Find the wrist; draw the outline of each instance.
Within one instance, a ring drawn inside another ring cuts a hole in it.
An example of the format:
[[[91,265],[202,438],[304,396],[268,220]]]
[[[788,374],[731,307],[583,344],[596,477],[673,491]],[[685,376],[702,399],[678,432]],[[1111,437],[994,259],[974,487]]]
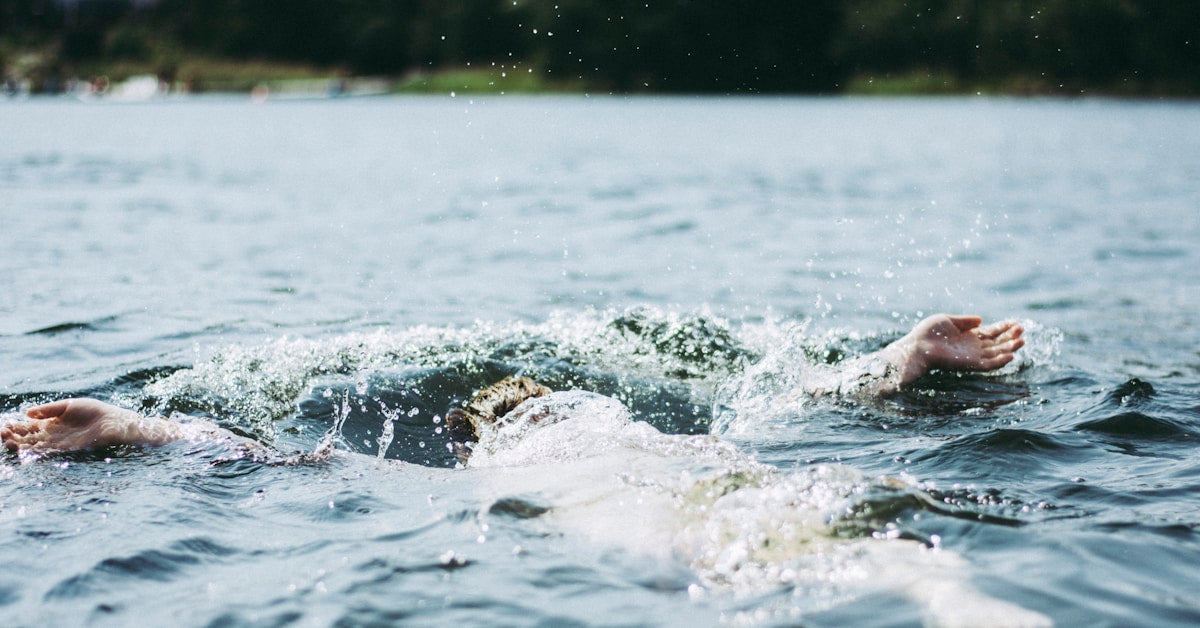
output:
[[[886,348],[887,359],[897,373],[899,385],[904,386],[911,383],[926,374],[929,370],[926,352],[922,347],[920,341],[909,334],[894,343]]]

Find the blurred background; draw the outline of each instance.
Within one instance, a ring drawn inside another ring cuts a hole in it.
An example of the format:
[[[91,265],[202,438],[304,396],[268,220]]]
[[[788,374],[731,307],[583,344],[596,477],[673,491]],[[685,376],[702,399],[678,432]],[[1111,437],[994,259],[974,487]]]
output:
[[[686,0],[545,0],[1,0],[0,5],[0,60],[7,95],[58,93],[143,97],[175,92],[245,92],[329,95],[415,91],[753,94],[788,93],[1109,95],[1195,97],[1200,85],[1200,12],[1194,2],[1159,0],[840,0],[705,2]]]

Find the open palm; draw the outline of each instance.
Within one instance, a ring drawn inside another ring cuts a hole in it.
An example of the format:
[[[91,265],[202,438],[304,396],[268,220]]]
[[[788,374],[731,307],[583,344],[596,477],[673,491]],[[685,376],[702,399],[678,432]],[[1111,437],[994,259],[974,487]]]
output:
[[[959,316],[940,314],[923,319],[910,333],[910,337],[914,340],[917,356],[924,361],[926,369],[940,368],[953,370],[984,371],[997,369],[1012,361],[1015,351],[1024,345],[1023,328],[1014,321],[1004,321],[981,327],[982,320],[976,316]]]

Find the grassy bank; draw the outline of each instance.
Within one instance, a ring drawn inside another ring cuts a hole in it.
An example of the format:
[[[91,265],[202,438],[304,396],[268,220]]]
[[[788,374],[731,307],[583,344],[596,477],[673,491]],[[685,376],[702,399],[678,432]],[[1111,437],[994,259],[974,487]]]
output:
[[[483,69],[463,68],[411,74],[395,82],[391,91],[397,93],[483,93],[487,94],[528,93],[587,92],[587,86],[581,82],[568,82],[548,80],[543,72],[530,69],[518,69],[510,70],[493,68]]]
[[[849,95],[886,97],[893,96],[979,95],[991,96],[1052,97],[1108,96],[1122,98],[1188,98],[1191,91],[1190,85],[1168,82],[1155,82],[1140,80],[1124,80],[1116,83],[1094,86],[1066,81],[1056,82],[1043,76],[1014,74],[988,81],[967,81],[950,73],[928,70],[916,70],[902,73],[863,74],[854,77],[845,84],[842,92]]]

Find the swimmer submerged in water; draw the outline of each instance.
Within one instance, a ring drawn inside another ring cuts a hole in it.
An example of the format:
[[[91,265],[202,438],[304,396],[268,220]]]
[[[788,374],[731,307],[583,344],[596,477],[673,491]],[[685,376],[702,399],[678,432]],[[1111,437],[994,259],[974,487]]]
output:
[[[865,394],[879,396],[894,393],[933,370],[991,371],[1010,363],[1023,344],[1023,328],[1013,320],[982,326],[980,317],[937,314],[921,320],[909,334],[878,351],[839,364],[833,378],[800,392],[812,395],[835,394]],[[206,422],[182,423],[158,416],[146,416],[95,399],[73,398],[38,405],[25,412],[31,421],[10,422],[0,428],[0,439],[8,450],[40,454],[86,450],[116,445],[155,446],[177,441],[226,441],[242,449],[261,450],[264,446]],[[527,378],[509,378],[477,393],[465,407],[452,409],[447,418],[460,460],[466,461],[473,442],[478,440],[482,423],[501,427],[522,417],[529,423],[548,423],[570,418],[537,410],[525,401],[553,394],[551,390]]]

